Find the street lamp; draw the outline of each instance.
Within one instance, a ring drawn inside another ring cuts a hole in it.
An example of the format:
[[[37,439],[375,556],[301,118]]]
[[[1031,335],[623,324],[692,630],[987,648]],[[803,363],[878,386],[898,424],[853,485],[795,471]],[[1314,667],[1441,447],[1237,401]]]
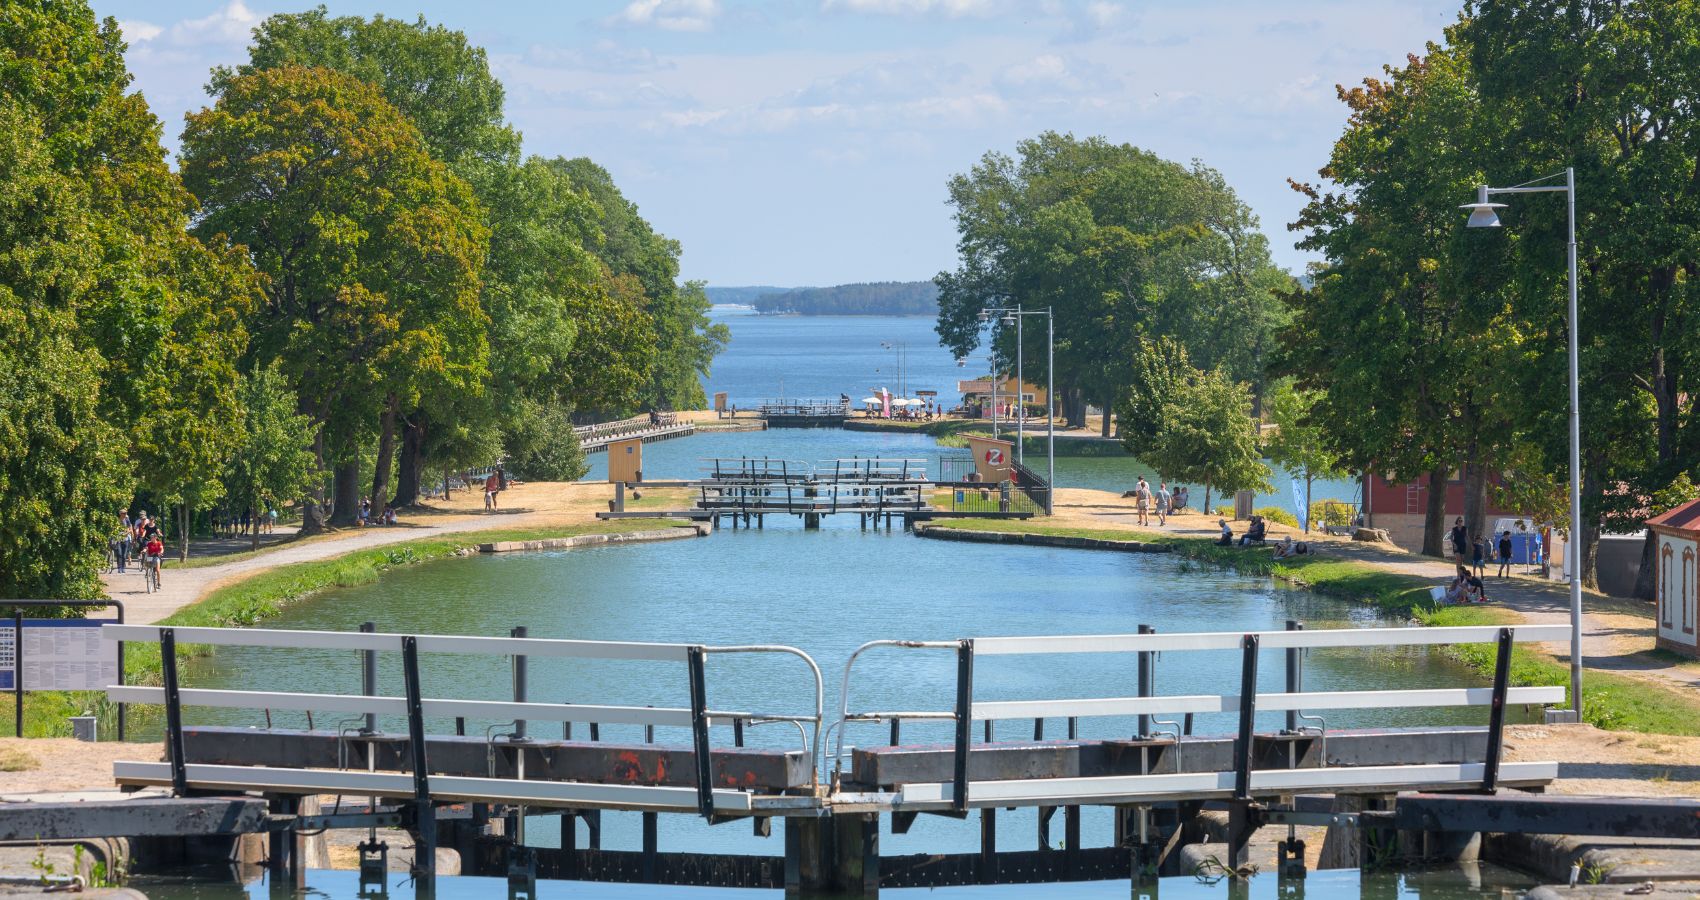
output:
[[[1485,185],[1478,186],[1476,202],[1460,207],[1471,211],[1466,227],[1500,228],[1497,211],[1507,205],[1489,201],[1494,195],[1561,192],[1566,194],[1568,219],[1568,269],[1569,285],[1568,308],[1569,426],[1570,435],[1569,458],[1571,525],[1568,543],[1571,631],[1571,690],[1572,708],[1580,722],[1582,706],[1582,650],[1581,549],[1583,537],[1580,480],[1580,418],[1579,403],[1577,294],[1578,290],[1574,168],[1566,168],[1563,174],[1565,184],[1540,184],[1558,178],[1557,174],[1508,188],[1491,188]]]
[[[1017,329],[1017,386],[1016,390],[1017,408],[1021,409],[1022,390],[1025,384],[1022,371],[1023,350],[1021,325],[1023,317],[1042,315],[1047,318],[1047,472],[1046,515],[1052,514],[1054,506],[1055,474],[1054,434],[1054,321],[1051,309],[1024,311],[1019,304],[1012,308],[984,308],[979,313],[980,320],[985,323],[994,315],[1000,316],[1004,324],[1015,324]],[[1017,414],[1018,434],[1018,460],[1024,467],[1024,409]],[[993,362],[994,408],[995,413],[995,387],[998,373]]]

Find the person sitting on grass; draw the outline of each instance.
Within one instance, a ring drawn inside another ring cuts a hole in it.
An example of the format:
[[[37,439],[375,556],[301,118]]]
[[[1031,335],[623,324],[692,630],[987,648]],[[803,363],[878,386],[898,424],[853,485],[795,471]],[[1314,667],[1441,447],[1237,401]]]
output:
[[[1464,565],[1458,565],[1456,576],[1447,587],[1442,602],[1449,604],[1454,604],[1465,602],[1470,586],[1470,576]]]
[[[1466,580],[1463,602],[1474,603],[1489,603],[1485,593],[1485,583],[1482,577],[1471,573]]]
[[[1233,546],[1233,535],[1230,527],[1225,519],[1219,519],[1218,522],[1221,532],[1219,538],[1215,543],[1221,546]]]
[[[1298,555],[1305,555],[1309,553],[1308,543],[1301,541],[1295,542],[1290,534],[1283,537],[1282,541],[1276,545],[1273,556],[1274,559],[1282,559]]]

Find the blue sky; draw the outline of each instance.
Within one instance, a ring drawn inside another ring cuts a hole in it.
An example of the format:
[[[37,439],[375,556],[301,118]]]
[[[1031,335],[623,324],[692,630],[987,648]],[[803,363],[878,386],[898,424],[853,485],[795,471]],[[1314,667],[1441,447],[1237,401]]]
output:
[[[1458,12],[1458,0],[1328,0],[1316,2],[1080,0],[591,0],[569,3],[353,2],[333,1],[332,14],[417,16],[461,30],[489,51],[492,67],[508,90],[508,112],[532,154],[591,157],[607,167],[653,225],[684,244],[683,275],[721,285],[795,285],[926,278],[955,264],[954,234],[944,183],[989,150],[1012,152],[1017,141],[1046,129],[1107,136],[1179,160],[1199,159],[1219,169],[1261,219],[1278,263],[1297,271],[1306,263],[1286,228],[1301,204],[1285,179],[1314,179],[1345,119],[1333,86],[1362,80],[1435,39]],[[184,113],[204,106],[207,69],[244,59],[251,28],[268,14],[307,8],[274,0],[93,0],[96,11],[124,23],[130,67],[175,150]]]

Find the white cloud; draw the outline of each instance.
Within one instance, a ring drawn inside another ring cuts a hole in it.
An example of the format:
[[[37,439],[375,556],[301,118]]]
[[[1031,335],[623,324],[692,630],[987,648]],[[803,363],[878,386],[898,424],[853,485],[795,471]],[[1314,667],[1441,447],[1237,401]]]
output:
[[[888,15],[914,16],[935,14],[951,18],[989,15],[997,4],[992,0],[822,0],[821,10],[828,12],[841,9],[849,12]]]
[[[609,25],[635,27],[652,27],[673,31],[708,31],[721,11],[719,0],[632,0],[625,8],[604,22]]]
[[[122,33],[128,42],[134,43],[151,41],[159,36],[163,31],[163,27],[152,23],[140,20],[120,20],[118,24]]]
[[[121,21],[120,26],[127,40],[137,49],[144,52],[157,52],[163,48],[179,50],[220,46],[246,46],[254,30],[266,16],[252,10],[241,0],[232,1],[201,18],[186,19],[164,26],[141,20]]]
[[[1005,68],[995,79],[998,86],[1009,96],[1038,96],[1078,95],[1112,91],[1120,87],[1120,80],[1103,69],[1076,60],[1071,61],[1056,53],[1047,53]]]
[[[547,68],[594,71],[601,73],[629,73],[662,71],[676,68],[674,63],[659,57],[648,48],[624,46],[610,40],[604,39],[584,48],[563,48],[534,44],[528,48],[521,59],[526,64]]]

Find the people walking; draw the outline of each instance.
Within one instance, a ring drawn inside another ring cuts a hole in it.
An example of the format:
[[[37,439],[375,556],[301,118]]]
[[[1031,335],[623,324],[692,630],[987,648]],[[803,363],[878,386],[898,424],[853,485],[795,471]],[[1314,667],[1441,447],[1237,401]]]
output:
[[[1511,530],[1507,529],[1500,535],[1497,548],[1499,565],[1498,576],[1503,579],[1509,577],[1513,547]]]
[[[1487,541],[1485,537],[1478,536],[1471,543],[1472,572],[1475,577],[1480,578],[1484,573],[1484,557],[1487,552]]]
[[[1142,474],[1138,480],[1135,490],[1135,495],[1137,515],[1137,521],[1140,526],[1148,526],[1148,513],[1151,500],[1151,492],[1148,483]]]
[[[495,471],[487,476],[484,484],[485,502],[485,510],[490,511],[498,510],[497,495],[501,488],[501,479]]]
[[[1156,512],[1160,526],[1166,526],[1166,522],[1172,497],[1165,482],[1160,482],[1156,497]]]
[[[1450,540],[1452,547],[1453,561],[1461,567],[1464,562],[1467,550],[1468,540],[1467,532],[1462,518],[1458,517],[1450,531]]]

